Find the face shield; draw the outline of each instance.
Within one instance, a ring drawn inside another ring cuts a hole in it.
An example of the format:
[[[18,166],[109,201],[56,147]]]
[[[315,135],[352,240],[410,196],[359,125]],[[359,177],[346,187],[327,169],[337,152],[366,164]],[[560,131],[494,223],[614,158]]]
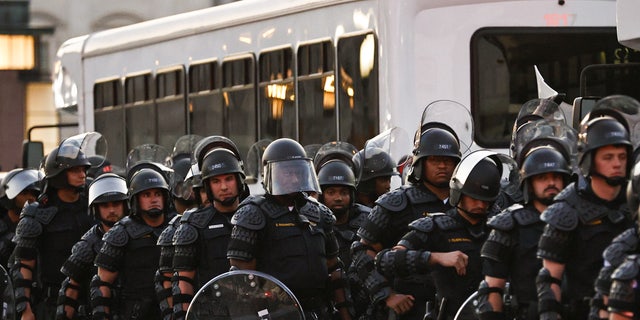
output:
[[[271,195],[284,195],[302,192],[313,192],[320,193],[320,188],[311,160],[307,158],[296,159],[268,162],[265,169],[265,180],[264,182],[265,188]]]
[[[28,188],[34,189],[39,192],[40,188],[38,185],[39,181],[44,178],[43,174],[39,171],[34,169],[27,169],[18,173],[9,180],[6,184],[6,188],[5,192],[8,199],[13,199],[24,190]]]
[[[117,177],[110,177],[106,176],[96,180],[90,185],[88,197],[89,205],[93,205],[94,203],[99,197],[104,196],[99,202],[122,201],[127,199],[127,194],[128,190],[126,182],[123,178]]]

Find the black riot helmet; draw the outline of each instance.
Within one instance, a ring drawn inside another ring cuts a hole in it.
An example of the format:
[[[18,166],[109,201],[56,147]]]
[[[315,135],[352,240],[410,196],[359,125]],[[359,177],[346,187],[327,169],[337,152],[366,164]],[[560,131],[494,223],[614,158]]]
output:
[[[284,195],[302,192],[314,192],[319,193],[320,189],[312,161],[306,154],[305,150],[297,141],[287,138],[280,138],[270,143],[265,150],[262,157],[262,162],[264,169],[264,178],[263,183],[267,193],[273,195]]]
[[[101,220],[97,206],[97,204],[111,202],[115,202],[122,201],[124,206],[124,211],[125,215],[128,214],[128,190],[126,182],[124,178],[116,174],[110,173],[105,173],[100,175],[89,184],[88,200],[90,211],[94,218],[98,220]],[[112,223],[101,221],[105,224],[112,226]]]
[[[236,199],[244,194],[245,185],[244,181],[246,177],[241,165],[241,161],[236,156],[233,152],[225,148],[217,148],[209,151],[203,158],[201,166],[201,177],[203,186],[207,193],[207,195],[211,201],[215,200],[227,206],[233,203]],[[236,178],[236,183],[238,188],[237,192],[237,196],[230,199],[215,199],[209,184],[209,179],[224,174],[233,174]]]
[[[451,130],[442,125],[429,128],[421,132],[420,136],[416,139],[412,153],[413,153],[412,168],[408,178],[412,182],[417,182],[423,180],[422,163],[427,156],[446,156],[456,159],[456,162],[459,162],[461,158],[461,153],[458,139]]]
[[[50,186],[58,189],[63,188],[84,189],[84,185],[78,187],[69,185],[66,175],[60,173],[74,167],[83,167],[88,170],[92,165],[102,165],[100,164],[92,164],[88,158],[95,155],[106,155],[106,140],[98,132],[89,132],[70,137],[62,141],[58,147],[53,149],[47,156],[45,160],[44,167],[45,178],[47,183],[45,187]]]
[[[568,183],[571,173],[571,171],[566,156],[556,149],[548,145],[546,146],[538,146],[528,151],[524,158],[520,171],[520,181],[525,203],[527,203],[531,200],[530,187],[528,182],[531,177],[539,174],[550,173],[558,173],[562,175],[564,184]]]
[[[502,162],[496,153],[485,150],[479,150],[469,154],[459,162],[453,173],[450,183],[450,196],[449,201],[452,206],[457,207],[463,194],[472,198],[483,201],[492,202],[496,200],[500,192],[501,186],[500,182],[502,174]]]
[[[628,130],[623,124],[614,118],[609,116],[601,116],[592,119],[581,125],[580,132],[578,136],[578,163],[581,173],[586,177],[590,176],[595,173],[592,167],[593,158],[598,148],[610,145],[618,145],[627,147],[627,155],[631,157],[631,143]],[[628,173],[631,164],[628,160],[626,173]]]
[[[152,216],[156,216],[165,213],[169,210],[169,186],[163,175],[159,172],[150,168],[142,168],[134,173],[131,177],[129,184],[128,194],[130,207],[132,211],[132,215],[137,215],[141,210],[138,205],[137,195],[145,190],[154,189],[161,189],[163,193],[163,209],[158,211],[154,210],[148,211],[147,213]]]
[[[198,163],[200,170],[202,170],[202,162],[206,154],[211,150],[217,148],[222,148],[230,150],[234,154],[238,160],[242,161],[240,155],[239,150],[234,142],[230,139],[223,136],[216,135],[203,138],[197,142],[193,153],[192,164]],[[241,166],[243,165],[241,161]]]
[[[327,162],[331,160],[336,159],[340,160],[346,163],[353,168],[354,166],[353,161],[353,157],[359,150],[353,145],[347,142],[341,141],[333,141],[323,145],[319,148],[315,154],[314,160],[314,166],[317,172],[319,172],[320,168]]]
[[[323,165],[318,172],[318,181],[322,191],[331,186],[344,186],[349,188],[351,196],[350,199],[349,207],[351,207],[355,200],[356,180],[354,172],[348,164],[340,160],[334,159],[335,160],[330,160],[323,164]]]
[[[185,185],[185,178],[190,170],[191,168],[191,161],[190,157],[181,157],[175,158],[172,162],[172,168],[174,173],[171,188],[171,193],[174,198],[178,198],[186,201],[195,200],[191,196],[190,189],[191,191],[191,186]]]
[[[2,203],[5,208],[11,210],[18,210],[21,208],[19,204],[15,203],[15,199],[22,191],[29,190],[33,192],[36,198],[41,191],[41,181],[44,177],[42,173],[35,169],[28,169],[18,168],[10,171],[4,176],[1,183],[0,192],[3,194],[1,198]]]

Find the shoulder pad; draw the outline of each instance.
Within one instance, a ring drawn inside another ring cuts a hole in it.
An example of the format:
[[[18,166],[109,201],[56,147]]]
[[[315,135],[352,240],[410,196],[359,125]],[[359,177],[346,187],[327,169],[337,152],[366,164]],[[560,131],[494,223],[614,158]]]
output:
[[[409,228],[413,230],[417,230],[418,231],[427,233],[433,230],[434,225],[434,221],[431,215],[427,217],[425,217],[417,219],[413,221],[409,224]]]
[[[124,227],[130,238],[134,239],[138,239],[148,234],[153,233],[154,229],[146,224],[136,221],[132,219],[124,220],[124,218],[121,222]]]
[[[173,238],[177,228],[175,224],[174,224],[170,222],[168,226],[163,230],[158,238],[157,243],[157,245],[162,246],[171,246],[173,243]],[[172,222],[176,219],[174,218],[172,221]]]
[[[91,244],[86,241],[79,241],[73,245],[71,250],[71,254],[68,259],[72,261],[81,261],[87,263],[92,263],[93,258],[95,257],[95,253]]]
[[[635,251],[638,245],[638,236],[635,228],[629,228],[614,238],[609,246],[605,250],[602,257],[612,265],[619,265],[623,262],[625,257],[629,254]]]
[[[578,221],[579,221],[577,212],[565,201],[561,201],[559,202],[555,202],[544,210],[540,216],[540,219],[550,225],[562,231],[570,231],[575,229],[578,225]]]
[[[511,230],[515,227],[514,218],[513,216],[514,212],[510,210],[513,206],[511,206],[500,213],[488,219],[487,226],[491,228],[503,231],[507,231]],[[519,207],[522,208],[522,206]]]
[[[567,199],[577,195],[576,183],[570,183],[570,184],[560,191],[560,193],[555,196],[554,201],[566,201]]]
[[[50,222],[55,216],[57,212],[57,207],[53,206],[45,208],[42,208],[38,202],[34,202],[24,206],[21,212],[20,219],[24,216],[28,216],[33,218],[42,224],[46,225],[50,223]]]
[[[401,188],[405,190],[405,194],[409,201],[413,204],[418,204],[427,203],[435,201],[440,201],[436,196],[425,188],[417,185],[406,185],[401,187]]]
[[[631,255],[626,258],[626,260],[613,272],[612,277],[613,280],[631,280],[635,278],[638,274],[640,270],[640,256],[636,255]]]
[[[380,206],[389,211],[393,212],[403,210],[408,204],[408,200],[404,190],[404,188],[399,188],[392,191],[386,193],[378,198],[375,202],[375,204]]]
[[[38,236],[42,233],[43,229],[42,224],[31,216],[24,216],[20,218],[20,219],[18,224],[16,228],[16,237],[23,238],[34,238]]]
[[[513,214],[514,219],[516,220],[519,225],[525,226],[540,222],[540,213],[529,208],[524,208],[524,207],[520,210],[514,211]]]
[[[197,229],[193,226],[187,223],[182,223],[177,229],[173,238],[173,245],[179,246],[180,245],[188,245],[194,243],[198,238],[198,233]]]
[[[213,216],[213,209],[212,205],[204,208],[200,208],[196,210],[191,210],[184,213],[182,217],[181,222],[191,224],[198,228],[205,228]]]
[[[430,217],[432,217],[435,223],[440,229],[445,230],[452,230],[461,227],[461,225],[452,217],[448,215],[444,214],[431,214]]]
[[[360,204],[355,204],[352,208],[353,215],[350,219],[348,223],[350,227],[354,228],[358,228],[362,226],[365,222],[367,217],[371,210],[371,208],[365,206]]]
[[[231,223],[250,230],[260,230],[264,228],[266,224],[266,220],[263,213],[258,206],[253,203],[248,202],[244,205],[238,208],[235,214],[232,216]]]
[[[124,225],[119,222],[124,222],[125,219],[129,220],[129,217],[125,217],[113,226],[109,231],[104,234],[103,240],[104,242],[116,247],[123,247],[128,243],[129,239],[128,233],[126,231]]]
[[[263,196],[251,196],[247,202],[247,204],[252,204],[260,208],[263,213],[273,218],[276,218],[288,213],[290,210],[286,207],[281,205],[274,201],[269,201]]]
[[[312,200],[308,200],[305,205],[301,206],[299,213],[307,217],[310,221],[318,223],[318,222],[322,222],[328,225],[333,225],[335,222],[335,217],[329,208],[322,204],[316,201]]]

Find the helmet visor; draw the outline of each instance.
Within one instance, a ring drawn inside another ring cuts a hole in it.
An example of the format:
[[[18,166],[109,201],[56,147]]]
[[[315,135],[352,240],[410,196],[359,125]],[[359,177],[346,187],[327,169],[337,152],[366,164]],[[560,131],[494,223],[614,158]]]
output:
[[[320,192],[319,184],[312,164],[310,159],[294,159],[296,160],[276,161],[267,164],[267,172],[265,184],[265,188],[273,195],[283,195],[301,192]]]
[[[36,183],[41,180],[43,176],[41,172],[34,169],[27,169],[18,173],[7,182],[6,187],[6,195],[9,199],[13,199],[24,190],[28,187],[33,185],[32,189],[40,191],[40,189]]]
[[[64,140],[60,145],[58,150],[57,157],[65,158],[73,160],[79,159],[79,157],[84,157],[88,158],[94,156],[99,156],[105,159],[107,152],[107,143],[105,138],[100,133],[94,132],[89,132],[70,137]],[[103,163],[94,164],[88,163],[96,167],[100,166]]]
[[[114,200],[123,200],[127,199],[127,195],[128,189],[125,180],[121,178],[115,177],[106,177],[99,179],[95,180],[89,187],[89,196],[88,194],[89,205],[92,205],[97,198],[104,195],[112,195],[115,197],[106,197]]]

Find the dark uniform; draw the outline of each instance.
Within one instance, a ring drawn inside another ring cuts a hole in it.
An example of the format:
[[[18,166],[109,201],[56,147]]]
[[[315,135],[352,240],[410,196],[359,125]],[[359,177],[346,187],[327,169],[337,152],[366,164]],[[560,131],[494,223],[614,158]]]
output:
[[[169,320],[173,318],[173,307],[171,298],[173,294],[172,289],[173,265],[173,260],[175,252],[175,248],[173,244],[173,238],[179,226],[179,223],[182,216],[176,214],[169,222],[160,235],[157,244],[160,249],[160,255],[158,269],[154,279],[155,283],[154,285],[161,312],[162,319]]]
[[[167,226],[170,220],[174,218],[176,212],[169,212],[169,188],[164,176],[159,172],[151,168],[143,168],[132,174],[129,186],[129,198],[131,215],[124,218],[117,223],[103,237],[104,242],[95,260],[95,265],[99,268],[98,273],[91,281],[91,302],[94,319],[102,319],[120,316],[126,319],[161,319],[161,312],[154,285],[155,277],[159,261],[161,247],[156,244],[162,232]],[[142,210],[138,203],[139,194],[152,189],[162,190],[162,209]],[[113,290],[114,283],[99,277],[101,269],[117,274],[118,280],[122,285],[119,301],[114,301]],[[142,215],[157,218],[164,214],[161,219],[155,219],[161,223],[155,227],[147,224]],[[115,314],[112,305],[119,305],[119,314]],[[109,288],[111,295],[104,295],[103,287]]]
[[[506,279],[510,280],[512,291],[509,293],[517,297],[517,311],[512,309],[519,319],[535,319],[537,315],[537,295],[535,279],[542,265],[536,254],[539,239],[544,229],[544,223],[540,220],[539,213],[531,203],[525,206],[515,204],[489,220],[487,226],[492,230],[482,250],[483,264],[483,273],[494,278]]]
[[[428,181],[426,177],[427,173],[423,172],[423,162],[428,160],[429,156],[450,158],[450,172],[454,171],[453,167],[460,159],[460,152],[459,143],[455,135],[448,130],[437,127],[427,129],[421,134],[419,142],[413,152],[414,156],[409,176],[411,184],[405,185],[382,196],[376,200],[376,204],[359,230],[358,235],[363,241],[353,243],[352,250],[352,265],[350,269],[350,274],[356,274],[369,296],[364,302],[366,306],[362,305],[364,301],[356,301],[356,306],[360,308],[365,307],[369,316],[377,318],[385,317],[389,311],[386,306],[385,301],[393,291],[414,296],[415,302],[413,309],[402,319],[422,319],[427,301],[435,301],[435,287],[430,274],[408,274],[392,279],[387,279],[378,273],[372,266],[374,261],[367,251],[377,252],[368,244],[379,244],[384,248],[392,248],[409,230],[408,225],[413,221],[433,213],[444,212],[451,208],[448,202],[438,198],[425,184],[429,184],[437,188],[448,188],[448,177],[442,185],[435,186],[433,181]]]
[[[541,218],[547,225],[540,239],[538,253],[538,257],[565,264],[565,280],[562,285],[566,288],[564,293],[566,297],[563,302],[572,319],[584,319],[588,316],[589,300],[594,294],[593,284],[603,263],[602,253],[613,238],[629,227],[631,224],[623,193],[616,201],[608,203],[598,199],[586,184],[583,179],[577,183],[572,183],[555,198],[555,202],[544,211]],[[539,295],[540,313],[549,310],[542,307],[549,304],[544,301],[551,297],[540,293],[540,284],[538,288]],[[545,269],[542,269],[538,281],[545,278]]]
[[[637,285],[640,283],[640,255],[628,255],[625,260],[612,274],[612,283],[609,295],[608,311],[614,313],[620,314],[632,319],[640,319],[640,286]]]

